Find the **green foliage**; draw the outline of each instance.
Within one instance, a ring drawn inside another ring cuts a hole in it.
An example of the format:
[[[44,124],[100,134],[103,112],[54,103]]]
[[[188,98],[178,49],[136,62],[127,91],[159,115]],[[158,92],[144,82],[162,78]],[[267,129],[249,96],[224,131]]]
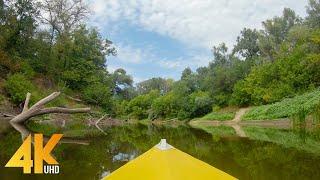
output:
[[[4,87],[6,91],[9,95],[11,99],[14,103],[18,104],[24,101],[28,92],[32,93],[32,96],[37,97],[38,95],[36,88],[32,83],[31,81],[27,79],[24,75],[20,74],[16,74],[9,76],[6,82],[5,83]],[[35,98],[32,98],[33,101],[35,101]]]
[[[194,117],[198,117],[208,113],[211,112],[212,108],[212,101],[209,95],[209,93],[200,91],[198,91],[189,95],[189,105],[193,106],[192,107],[191,110],[191,118]]]
[[[161,118],[163,119],[168,118],[172,118],[177,117],[180,109],[181,104],[181,100],[177,95],[176,93],[170,92],[169,93],[163,96],[161,96],[154,100],[154,101],[152,104],[152,113],[151,117],[157,118]]]
[[[5,96],[1,94],[0,95],[0,104],[5,100]]]
[[[128,104],[126,109],[128,114],[132,117],[138,119],[144,119],[148,117],[149,113],[149,111],[154,100],[158,97],[160,96],[159,91],[153,90],[154,91],[150,91],[150,93],[143,95],[138,96],[131,100]]]
[[[100,106],[105,110],[107,111],[111,109],[111,91],[109,87],[101,83],[93,83],[95,84],[91,84],[84,89],[83,92],[83,99],[88,103]]]
[[[36,6],[36,2],[32,1],[20,0],[14,0],[10,2],[6,1],[2,1],[2,16],[0,16],[0,20],[1,24],[0,29],[0,41],[1,43],[0,48],[2,48],[9,52],[13,55],[29,57],[33,54],[31,45],[33,40],[32,38],[34,34],[36,26],[37,28],[36,19],[38,15],[38,11]]]
[[[302,111],[306,112],[303,114],[308,114],[315,110],[315,108],[319,106],[320,102],[320,90],[315,90],[315,91],[301,95],[297,96],[293,98],[284,99],[283,101],[268,105],[258,106],[251,109],[243,116],[243,120],[261,120],[274,119],[291,117],[300,113]]]
[[[280,47],[282,43],[286,38],[287,35],[289,31],[293,26],[301,23],[301,18],[296,15],[294,11],[288,8],[284,8],[282,16],[278,17],[275,17],[262,22],[262,24],[264,28],[261,32],[259,39],[259,47],[262,54],[267,60],[274,61],[275,59],[274,54],[275,56],[276,52],[280,50]]]
[[[86,102],[100,106],[107,110],[111,110],[112,103],[111,102],[112,93],[115,85],[112,83],[112,79],[106,70],[106,56],[115,54],[115,49],[111,46],[112,42],[102,38],[97,30],[93,28],[87,28],[85,24],[79,23],[86,15],[86,13],[81,14],[79,9],[79,2],[68,1],[69,10],[62,16],[56,16],[54,22],[43,21],[39,15],[41,8],[41,13],[51,14],[64,9],[58,9],[54,1],[42,2],[13,0],[15,1],[1,1],[0,32],[0,63],[1,77],[6,79],[6,74],[13,74],[18,72],[21,74],[10,76],[8,79],[5,87],[12,100],[16,103],[20,103],[24,100],[26,92],[31,91],[33,96],[37,96],[36,89],[28,79],[32,79],[37,74],[37,80],[40,76],[46,84],[46,88],[54,88],[59,84],[63,84],[72,91],[83,93],[83,97]],[[52,26],[52,28],[40,29],[35,30],[38,24],[45,26]],[[74,20],[69,13],[76,11],[80,14]],[[54,103],[61,104],[65,100],[61,99]],[[32,101],[38,99],[33,97]],[[82,9],[86,9],[84,4]]]
[[[241,35],[237,37],[237,42],[233,49],[233,54],[238,54],[247,59],[248,58],[252,58],[257,56],[260,54],[260,50],[258,44],[258,40],[259,34],[257,30],[255,29],[253,30],[245,28],[240,33]]]
[[[32,78],[35,74],[35,73],[33,69],[30,64],[24,61],[25,62],[21,62],[20,67],[21,65],[21,73],[27,77]]]
[[[320,103],[311,114],[313,119],[313,123],[315,124],[319,124],[320,122]]]
[[[183,120],[188,119],[206,114],[211,111],[212,103],[211,98],[210,98],[208,93],[200,91],[193,93],[186,97],[174,92],[169,92],[168,94],[161,96],[155,100],[153,101],[151,109],[152,115],[151,117],[155,118],[168,119],[177,117],[178,119]]]
[[[139,83],[134,87],[132,77],[123,69],[118,69],[112,73],[107,72],[107,56],[117,54],[110,40],[102,38],[97,29],[88,27],[81,22],[87,15],[86,6],[71,0],[66,6],[59,9],[54,1],[42,2],[13,0],[15,1],[0,1],[0,77],[4,79],[8,78],[5,88],[14,103],[21,103],[24,99],[27,91],[31,91],[35,101],[39,93],[31,81],[35,77],[43,79],[45,88],[56,88],[62,84],[69,94],[79,93],[87,103],[102,107],[106,111],[117,116],[141,119],[149,118],[170,119],[174,118],[187,119],[202,116],[210,112],[212,106],[222,107],[232,105],[244,106],[249,105],[258,105],[272,103],[309,91],[320,86],[320,55],[319,4],[318,0],[309,0],[306,20],[301,19],[292,9],[284,8],[282,15],[264,21],[262,30],[244,28],[238,37],[235,46],[229,51],[225,43],[212,47],[213,59],[208,66],[198,68],[195,72],[193,67],[183,69],[180,80],[175,82],[171,79],[153,78]],[[53,22],[48,22],[38,13],[43,13],[54,16]],[[78,18],[73,17],[72,12],[77,12],[81,14]],[[65,99],[60,99],[56,104],[66,103]],[[50,27],[37,29],[38,25]],[[18,75],[9,76],[7,75],[18,73]],[[38,7],[37,2],[43,5]]]
[[[244,80],[238,81],[234,87],[233,100],[235,104],[243,105],[247,105],[251,104],[256,105],[271,103],[279,101],[287,97],[293,97],[296,93],[303,92],[309,89],[311,89],[320,85],[319,73],[320,69],[319,51],[315,49],[318,45],[316,40],[320,35],[315,32],[311,33],[303,27],[292,29],[287,43],[283,44],[282,50],[278,52],[277,61],[272,63],[271,62],[255,67],[251,72]],[[294,47],[290,46],[294,43]]]
[[[310,27],[315,28],[319,28],[320,26],[320,4],[319,0],[309,0],[309,5],[307,7],[307,12],[308,16],[306,18],[307,23]]]
[[[200,118],[200,120],[220,120],[218,121],[232,120],[234,118],[235,114],[234,112],[223,112],[225,113],[219,112],[212,112]]]
[[[135,93],[133,89],[133,81],[131,76],[127,74],[125,70],[120,68],[120,69],[115,70],[111,77],[113,85],[114,86],[113,93],[118,99],[125,100],[132,99],[135,95]]]
[[[110,43],[105,43],[98,33],[95,29],[89,29],[85,26],[81,26],[73,31],[72,37],[59,37],[56,44],[54,48],[55,52],[56,59],[60,62],[57,68],[61,69],[61,74],[57,75],[64,81],[68,87],[74,90],[81,90],[85,88],[91,84],[98,82],[105,83],[106,76],[105,65],[106,61],[105,56],[108,54],[106,50]]]
[[[146,94],[150,92],[152,90],[158,90],[161,94],[165,94],[169,92],[172,88],[174,81],[173,79],[164,79],[159,77],[157,78],[152,78],[141,82],[137,84],[137,92],[140,94]]]
[[[128,104],[128,101],[124,100],[114,100],[113,102],[113,106],[112,106],[113,108],[112,113],[113,111],[113,115],[115,115],[121,118],[125,118],[127,115],[126,109]]]

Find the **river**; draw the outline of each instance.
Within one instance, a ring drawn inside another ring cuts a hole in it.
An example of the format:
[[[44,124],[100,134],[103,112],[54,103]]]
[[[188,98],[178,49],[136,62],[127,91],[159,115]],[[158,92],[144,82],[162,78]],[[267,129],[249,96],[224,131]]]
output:
[[[57,132],[63,133],[67,136],[73,137],[74,141],[70,140],[60,144],[55,147],[53,154],[59,163],[60,167],[60,175],[22,175],[22,168],[4,168],[5,164],[19,147],[22,142],[21,137],[22,133],[9,125],[3,123],[0,127],[0,157],[1,161],[0,166],[0,179],[4,180],[8,179],[12,180],[21,179],[82,179],[89,180],[100,179],[146,151],[159,142],[161,138],[166,138],[169,143],[175,147],[199,159],[240,179],[316,179],[320,179],[320,128],[304,129],[299,128],[287,129],[252,127],[242,127],[242,131],[246,134],[246,137],[239,137],[233,128],[225,126],[212,127],[208,127],[200,129],[194,128],[187,125],[178,126],[162,125],[152,125],[134,124],[108,127],[104,127],[99,130],[95,127],[77,128],[75,124],[61,128],[53,128],[48,124],[37,125],[36,122],[27,127],[36,131],[45,131],[47,135]]]

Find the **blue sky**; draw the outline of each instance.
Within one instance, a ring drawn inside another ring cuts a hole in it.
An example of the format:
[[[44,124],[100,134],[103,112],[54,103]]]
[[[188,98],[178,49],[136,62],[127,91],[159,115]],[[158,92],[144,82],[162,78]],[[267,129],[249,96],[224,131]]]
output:
[[[292,8],[299,15],[304,17],[307,0],[236,0],[94,0],[90,0],[89,3],[93,13],[89,19],[91,25],[97,27],[103,36],[113,41],[118,53],[117,57],[108,57],[108,70],[113,71],[118,68],[124,68],[133,78],[136,83],[153,77],[159,77],[179,79],[182,71],[185,67],[189,67],[194,70],[199,67],[207,65],[212,60],[211,49],[214,45],[224,42],[231,48],[235,42],[237,36],[243,27],[256,28],[261,28],[261,22],[265,20],[281,14],[284,7]]]

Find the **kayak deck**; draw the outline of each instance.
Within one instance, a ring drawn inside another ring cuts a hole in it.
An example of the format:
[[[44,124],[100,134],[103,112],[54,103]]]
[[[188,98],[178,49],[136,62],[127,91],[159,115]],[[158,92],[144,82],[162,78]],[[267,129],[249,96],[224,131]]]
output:
[[[166,143],[164,139],[156,146],[155,146],[146,152],[135,159],[129,162],[112,173],[103,179],[108,180],[126,180],[130,179],[145,180],[174,180],[180,180],[209,179],[217,179],[226,180],[237,179],[232,176],[222,171],[179,150]]]

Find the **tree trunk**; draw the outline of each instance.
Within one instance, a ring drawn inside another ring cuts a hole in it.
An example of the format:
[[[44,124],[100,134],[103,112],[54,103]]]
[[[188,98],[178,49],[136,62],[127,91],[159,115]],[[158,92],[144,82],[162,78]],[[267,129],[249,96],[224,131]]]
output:
[[[90,112],[90,108],[79,108],[71,109],[67,108],[55,107],[44,108],[44,105],[50,102],[56,98],[60,95],[60,92],[55,92],[50,95],[42,99],[35,104],[30,108],[28,108],[28,106],[31,95],[30,93],[27,93],[26,98],[22,112],[16,116],[12,119],[11,118],[11,122],[18,123],[23,123],[32,117],[39,115],[47,114],[52,113],[65,113],[69,114],[74,113],[83,113]]]

